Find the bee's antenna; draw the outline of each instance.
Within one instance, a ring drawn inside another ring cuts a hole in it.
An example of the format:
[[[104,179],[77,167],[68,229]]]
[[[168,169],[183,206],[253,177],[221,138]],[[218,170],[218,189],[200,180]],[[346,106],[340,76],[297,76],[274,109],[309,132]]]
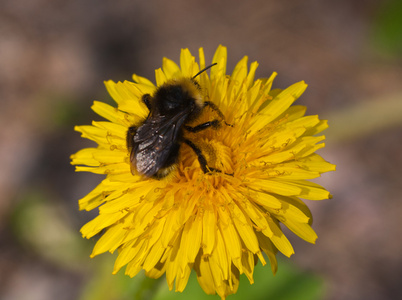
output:
[[[217,65],[217,63],[214,63],[206,67],[200,71],[194,76],[191,78],[193,79],[195,78],[202,73],[210,68],[215,65]]]

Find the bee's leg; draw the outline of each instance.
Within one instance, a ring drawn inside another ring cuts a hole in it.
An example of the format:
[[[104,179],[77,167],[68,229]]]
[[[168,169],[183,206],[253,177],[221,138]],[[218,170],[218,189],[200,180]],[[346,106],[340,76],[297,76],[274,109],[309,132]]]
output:
[[[128,152],[130,156],[130,166],[131,172],[134,176],[136,174],[135,167],[134,163],[133,165],[134,157],[135,153],[133,152],[134,144],[134,138],[137,128],[138,127],[133,126],[128,129],[126,137],[126,143]]]
[[[218,169],[214,168],[208,166],[207,163],[205,156],[203,155],[201,151],[194,143],[187,139],[184,139],[184,142],[189,146],[190,146],[197,156],[202,170],[204,173],[213,172],[213,171],[223,173],[222,171]],[[228,175],[233,176],[233,174],[224,173],[224,174]]]
[[[187,131],[195,133],[206,129],[210,127],[217,128],[218,128],[220,124],[219,120],[212,120],[214,121],[209,121],[198,125],[194,127],[189,126],[185,125],[184,126],[184,127]]]
[[[144,94],[141,99],[142,99],[142,100],[149,110],[151,110],[151,100],[150,102],[151,97],[150,94]]]
[[[189,126],[185,125],[184,127],[187,131],[195,133],[201,131],[210,127],[212,127],[216,130],[220,125],[220,121],[215,119],[216,120],[209,121],[198,125],[194,127]],[[204,107],[208,106],[213,110],[215,111],[225,124],[225,125],[233,127],[233,125],[226,122],[223,114],[215,104],[211,102],[207,101],[205,102],[204,103]]]
[[[218,114],[221,119],[222,119],[225,124],[225,125],[233,127],[233,125],[226,122],[225,119],[224,115],[223,114],[219,109],[214,103],[209,101],[205,101],[204,103],[204,107],[208,106]]]
[[[126,142],[127,148],[130,152],[132,150],[134,143],[134,137],[136,133],[137,128],[134,126],[133,126],[128,129],[126,137]]]

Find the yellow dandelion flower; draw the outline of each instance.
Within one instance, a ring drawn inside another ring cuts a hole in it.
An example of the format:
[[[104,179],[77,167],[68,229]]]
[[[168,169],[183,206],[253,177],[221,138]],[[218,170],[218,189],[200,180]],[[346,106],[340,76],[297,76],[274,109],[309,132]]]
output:
[[[231,75],[226,75],[227,49],[220,45],[213,58],[209,76],[204,71],[193,80],[201,99],[194,100],[198,106],[207,102],[214,105],[205,105],[197,116],[187,122],[172,121],[169,126],[177,126],[180,131],[171,142],[180,142],[176,158],[161,178],[142,175],[136,172],[130,145],[130,128],[138,129],[150,117],[148,108],[153,106],[142,98],[144,94],[154,95],[159,89],[175,82],[188,81],[206,67],[203,49],[199,50],[199,65],[188,49],[181,50],[180,66],[165,57],[161,69],[156,69],[156,86],[146,78],[133,74],[133,82],[105,82],[106,88],[117,104],[117,108],[95,101],[92,110],[109,121],[94,121],[91,126],[79,126],[75,128],[84,137],[96,142],[99,147],[83,149],[70,157],[77,170],[107,175],[105,179],[92,191],[78,202],[81,210],[91,210],[99,206],[99,215],[80,230],[87,239],[104,232],[93,249],[92,257],[107,251],[118,251],[113,274],[126,265],[126,274],[132,277],[143,269],[148,277],[157,278],[165,274],[169,288],[183,292],[193,268],[196,273],[199,284],[207,294],[219,294],[222,299],[237,291],[240,274],[244,273],[253,284],[253,268],[259,260],[264,266],[268,257],[273,273],[277,270],[276,254],[278,250],[288,257],[295,252],[280,227],[285,226],[304,240],[314,244],[317,236],[311,227],[312,217],[307,205],[300,199],[319,200],[331,198],[329,192],[319,185],[307,180],[319,177],[321,173],[334,170],[335,166],[326,161],[314,152],[323,147],[324,136],[316,136],[327,127],[327,123],[316,116],[305,116],[305,107],[291,104],[301,96],[307,86],[302,80],[283,90],[271,89],[276,73],[267,78],[254,80],[257,62],[253,62],[248,71],[247,56],[240,60]],[[154,143],[154,148],[135,160],[147,163],[162,151]],[[166,121],[164,127],[170,134],[173,129],[166,128]],[[154,123],[155,135],[159,133]],[[161,139],[167,138],[161,133]]]

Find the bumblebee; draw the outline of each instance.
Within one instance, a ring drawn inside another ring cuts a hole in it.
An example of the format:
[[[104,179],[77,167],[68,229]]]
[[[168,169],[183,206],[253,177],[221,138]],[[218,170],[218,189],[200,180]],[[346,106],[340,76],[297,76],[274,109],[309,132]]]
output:
[[[128,129],[127,136],[127,147],[130,154],[130,159],[131,169],[133,174],[138,174],[157,179],[162,179],[172,172],[175,168],[178,161],[180,148],[183,143],[187,144],[196,154],[202,170],[205,173],[212,171],[222,172],[219,170],[208,166],[207,161],[201,150],[191,141],[184,137],[184,131],[195,133],[199,132],[208,128],[219,128],[221,121],[216,119],[192,127],[188,125],[191,122],[195,121],[206,107],[208,107],[216,112],[219,117],[224,121],[224,116],[216,105],[209,101],[204,101],[199,83],[194,79],[200,74],[216,64],[216,63],[207,67],[199,72],[191,78],[182,78],[170,81],[159,87],[152,96],[149,94],[143,94],[142,100],[149,110],[149,114],[140,126],[133,126]]]

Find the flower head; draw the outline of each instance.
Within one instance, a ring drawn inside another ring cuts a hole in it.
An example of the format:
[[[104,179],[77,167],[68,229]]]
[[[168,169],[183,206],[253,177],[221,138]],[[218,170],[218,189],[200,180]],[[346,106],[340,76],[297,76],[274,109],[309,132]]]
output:
[[[157,278],[165,274],[170,290],[183,291],[193,268],[203,290],[209,294],[218,293],[222,299],[238,290],[239,275],[244,273],[253,284],[253,268],[259,260],[264,266],[268,257],[273,273],[277,270],[276,254],[278,250],[288,257],[295,252],[282,230],[283,225],[308,242],[314,243],[317,237],[311,226],[312,216],[306,204],[301,199],[318,200],[331,198],[329,192],[322,187],[307,180],[319,177],[321,173],[334,170],[335,166],[326,161],[314,152],[323,147],[324,136],[315,136],[327,127],[327,123],[316,116],[304,116],[306,108],[292,103],[303,93],[307,86],[303,81],[282,90],[271,88],[276,72],[266,79],[254,79],[257,63],[253,62],[248,70],[246,57],[239,61],[231,75],[226,74],[226,47],[219,46],[211,62],[218,64],[210,68],[210,77],[203,71],[196,79],[204,101],[212,102],[221,113],[206,106],[198,116],[186,125],[192,127],[214,120],[221,120],[219,126],[210,126],[196,132],[183,129],[181,139],[193,142],[207,162],[208,171],[204,173],[198,155],[188,143],[181,143],[177,162],[166,177],[161,179],[145,176],[131,171],[132,163],[126,141],[129,127],[142,125],[150,112],[141,97],[145,94],[153,95],[158,87],[181,78],[191,78],[206,66],[203,50],[199,49],[199,65],[187,48],[181,51],[180,66],[165,57],[161,69],[156,70],[156,86],[147,79],[133,74],[133,82],[105,82],[106,88],[117,104],[117,109],[102,102],[94,102],[93,110],[109,121],[93,122],[91,126],[78,126],[74,128],[99,145],[95,148],[86,148],[72,155],[72,164],[76,165],[76,171],[87,171],[107,176],[92,192],[79,201],[80,209],[91,210],[99,206],[99,215],[80,229],[83,236],[89,238],[105,230],[94,248],[91,256],[119,250],[113,273],[126,266],[126,275],[134,276],[143,269],[148,277]]]

